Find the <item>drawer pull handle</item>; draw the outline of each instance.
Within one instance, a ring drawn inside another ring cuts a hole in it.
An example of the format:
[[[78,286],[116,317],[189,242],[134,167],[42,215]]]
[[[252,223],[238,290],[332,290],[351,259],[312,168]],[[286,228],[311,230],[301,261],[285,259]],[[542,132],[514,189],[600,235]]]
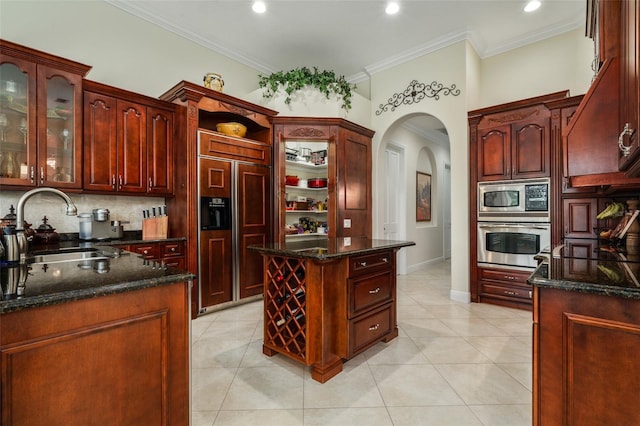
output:
[[[517,293],[512,291],[504,291],[505,294],[510,295],[517,295]]]
[[[148,254],[148,250],[143,250],[143,254],[146,255]]]
[[[366,267],[367,266],[367,262],[363,262],[365,261],[361,262],[360,261],[360,265],[363,267]]]
[[[374,325],[369,327],[368,330],[370,331],[374,331],[378,329],[379,329],[380,325],[379,323],[378,323]]]
[[[373,290],[369,290],[369,294],[376,294],[380,292],[380,287],[377,287],[377,288]]]
[[[634,132],[635,131],[630,128],[629,123],[625,123],[625,125],[622,131],[619,136],[618,141],[618,143],[619,149],[623,156],[626,157],[630,155],[631,147],[624,144],[624,136],[632,136]]]
[[[171,247],[170,250],[171,252],[175,252],[176,250],[176,248],[175,247]]]
[[[389,259],[388,261],[388,258],[385,257],[381,259],[384,263],[388,263]]]
[[[508,280],[516,280],[517,278],[517,277],[505,275],[504,278]]]

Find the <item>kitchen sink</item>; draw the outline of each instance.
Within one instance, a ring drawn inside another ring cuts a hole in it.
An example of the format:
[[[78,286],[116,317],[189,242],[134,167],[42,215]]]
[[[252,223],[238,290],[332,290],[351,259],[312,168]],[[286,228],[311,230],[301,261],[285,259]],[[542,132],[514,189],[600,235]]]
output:
[[[100,248],[92,247],[75,247],[31,253],[24,261],[28,264],[46,264],[66,262],[79,262],[91,260],[98,260],[114,258],[120,256],[120,250],[109,247]]]

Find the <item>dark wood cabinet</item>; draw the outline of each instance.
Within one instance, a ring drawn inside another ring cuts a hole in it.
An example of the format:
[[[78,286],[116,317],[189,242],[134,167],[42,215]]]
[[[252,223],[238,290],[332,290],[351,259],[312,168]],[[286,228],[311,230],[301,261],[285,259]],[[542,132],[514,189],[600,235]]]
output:
[[[177,283],[5,313],[0,322],[0,372],[3,396],[0,401],[0,422],[4,425],[85,425],[97,423],[115,425],[139,425],[143,424],[188,426],[190,417],[189,356],[190,348],[188,298],[188,283]]]
[[[531,302],[529,291],[525,281],[530,271],[507,269],[484,268],[478,266],[478,196],[477,192],[478,182],[546,177],[552,177],[550,192],[552,223],[556,214],[556,206],[560,199],[560,191],[553,181],[558,172],[561,148],[558,130],[569,117],[578,101],[568,97],[568,90],[480,109],[468,112],[470,151],[470,206],[469,219],[470,239],[470,286],[471,300],[475,302],[487,302],[530,310]],[[552,238],[557,232],[552,225]]]
[[[364,254],[323,259],[301,258],[292,256],[264,254],[264,301],[265,307],[263,352],[270,357],[278,353],[311,367],[311,378],[323,383],[342,371],[343,362],[356,356],[380,341],[388,342],[398,336],[396,312],[396,248],[385,248]]]
[[[597,221],[596,217],[599,211],[597,198],[565,198],[563,201],[563,228],[564,238],[595,238],[597,235]]]
[[[565,425],[625,425],[638,424],[640,417],[636,406],[628,403],[628,396],[640,393],[640,383],[634,379],[640,375],[640,365],[632,354],[640,352],[640,301],[613,296],[592,294],[534,286],[534,346],[533,359],[534,385],[533,424],[542,426]]]
[[[487,302],[499,305],[523,309],[530,309],[531,305],[531,288],[526,281],[532,271],[510,269],[477,267],[478,298],[477,302]]]
[[[539,98],[472,111],[468,113],[477,163],[477,174],[474,180],[485,181],[518,179],[550,176],[550,169],[551,158],[550,151],[551,125],[549,109],[544,105],[544,101],[566,96],[566,92],[560,92],[544,98]]]
[[[83,76],[90,70],[88,66],[6,41],[0,40],[0,82],[2,89],[0,100],[0,184],[4,188],[45,186],[63,189],[80,189],[82,185],[82,98]]]
[[[84,96],[84,182],[83,186],[86,191],[114,192],[133,194],[172,195],[174,178],[173,173],[173,139],[174,105],[127,92],[97,83],[86,81]]]
[[[318,222],[327,224],[327,237],[372,237],[372,150],[371,143],[374,132],[344,119],[332,118],[290,117],[274,117],[274,180],[275,184],[274,227],[278,231],[276,240],[283,241],[287,238],[286,228],[302,216],[315,215]],[[327,152],[322,166],[308,165],[305,171],[304,166],[286,160],[287,148],[291,149],[297,143],[309,146],[318,145],[318,149]],[[304,212],[297,209],[293,211],[287,210],[287,195],[291,198],[296,196],[326,199],[326,210]],[[304,179],[313,176],[327,178],[327,186],[320,191],[312,191],[286,185],[286,176],[291,174],[296,175],[302,173]]]
[[[261,294],[263,290],[262,261],[260,256],[247,250],[247,246],[271,242],[273,190],[272,185],[272,118],[277,112],[193,83],[181,81],[161,96],[162,100],[173,102],[180,110],[175,123],[177,133],[183,135],[184,140],[175,147],[175,196],[166,202],[170,210],[184,213],[169,215],[169,226],[173,233],[186,236],[186,269],[198,276],[192,295],[192,317],[218,305]],[[232,230],[201,230],[199,220],[201,196],[228,198],[232,206]],[[217,124],[236,121],[247,127],[244,137],[226,135],[217,131]]]
[[[596,76],[565,133],[565,177],[570,187],[588,187],[607,186],[618,188],[640,185],[640,154],[637,135],[638,111],[638,29],[637,25],[638,2],[634,0],[619,0],[601,1],[594,0],[587,3],[592,11],[590,15],[593,21],[588,28],[594,28],[593,36],[599,55],[597,59],[599,68]],[[619,147],[620,143],[629,148],[629,153],[625,156]],[[629,132],[623,131],[628,122]]]

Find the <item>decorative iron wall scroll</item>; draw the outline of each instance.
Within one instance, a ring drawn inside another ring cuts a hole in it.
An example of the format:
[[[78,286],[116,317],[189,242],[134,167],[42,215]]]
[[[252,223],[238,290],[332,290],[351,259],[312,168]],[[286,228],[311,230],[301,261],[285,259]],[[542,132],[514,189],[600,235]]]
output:
[[[450,87],[446,87],[442,84],[435,81],[429,84],[421,83],[414,79],[402,93],[396,93],[388,100],[387,104],[379,104],[380,109],[376,111],[376,115],[380,115],[384,112],[389,110],[393,111],[401,105],[408,105],[419,102],[425,98],[432,98],[439,101],[440,95],[446,96],[448,95],[457,96],[461,93],[454,83]]]

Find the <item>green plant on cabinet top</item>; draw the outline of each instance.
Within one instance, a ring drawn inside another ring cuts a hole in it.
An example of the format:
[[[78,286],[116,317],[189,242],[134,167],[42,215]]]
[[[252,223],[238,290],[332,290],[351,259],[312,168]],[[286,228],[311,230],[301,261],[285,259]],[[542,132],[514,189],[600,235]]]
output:
[[[344,76],[336,77],[335,72],[326,70],[319,71],[317,67],[313,67],[313,71],[306,67],[301,67],[286,72],[280,71],[267,75],[259,74],[259,87],[265,89],[262,95],[266,98],[272,98],[281,86],[286,93],[285,104],[289,105],[291,102],[291,94],[302,89],[306,86],[310,86],[317,89],[328,98],[332,92],[342,99],[342,108],[348,111],[351,107],[352,90],[357,86],[348,83]]]

